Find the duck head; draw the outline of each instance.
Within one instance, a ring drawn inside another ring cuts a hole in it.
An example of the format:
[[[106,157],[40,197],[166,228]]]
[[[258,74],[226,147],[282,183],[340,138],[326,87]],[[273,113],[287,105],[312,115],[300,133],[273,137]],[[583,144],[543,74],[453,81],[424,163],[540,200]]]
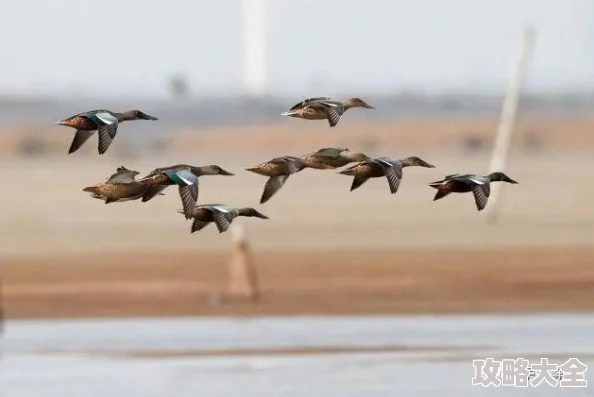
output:
[[[251,217],[255,217],[263,219],[270,219],[267,216],[259,212],[253,208],[242,208],[238,209],[239,214],[240,216]]]
[[[419,166],[427,168],[435,168],[435,166],[426,162],[418,157],[414,156],[410,157],[408,157],[402,160],[401,161],[403,167],[410,166]]]
[[[121,114],[121,117],[122,121],[141,120],[158,120],[158,118],[149,115],[139,110],[130,110]]]
[[[488,179],[493,182],[498,181],[505,182],[513,184],[518,184],[518,182],[508,177],[508,176],[501,172],[495,172],[488,175]]]
[[[358,107],[370,109],[374,109],[376,108],[368,104],[360,98],[356,97],[352,97],[345,101],[344,104],[345,109],[353,108]]]
[[[234,174],[225,170],[219,166],[217,165],[209,165],[207,166],[198,167],[194,167],[196,170],[195,174],[199,176],[206,175],[215,175],[234,176]]]

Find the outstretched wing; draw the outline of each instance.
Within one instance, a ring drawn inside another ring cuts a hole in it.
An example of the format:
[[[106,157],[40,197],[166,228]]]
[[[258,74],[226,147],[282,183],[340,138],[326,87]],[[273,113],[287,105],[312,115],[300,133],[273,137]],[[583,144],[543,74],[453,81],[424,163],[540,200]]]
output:
[[[278,176],[270,177],[266,183],[260,202],[262,204],[266,202],[282,188],[289,176],[290,175],[282,175]]]
[[[96,123],[98,126],[99,143],[98,148],[99,154],[104,154],[108,148],[111,144],[112,140],[115,138],[118,126],[118,119],[114,115],[109,112],[105,111],[99,111],[95,112],[88,112],[87,117]]]
[[[140,173],[134,170],[130,170],[122,166],[118,168],[116,173],[112,174],[107,180],[107,182],[118,183],[128,183],[135,182],[135,177]]]
[[[347,150],[349,149],[333,148],[323,148],[311,154],[314,156],[320,157],[335,158],[339,157],[342,152]]]
[[[398,162],[398,164],[385,168],[385,175],[388,181],[391,193],[394,194],[398,191],[402,177],[402,167]]]
[[[94,133],[94,131],[90,131],[76,130],[76,132],[72,141],[69,150],[69,154],[73,153],[79,149]]]
[[[198,177],[188,170],[185,169],[174,171],[168,171],[167,174],[174,183],[178,185],[179,193],[182,202],[184,213],[187,219],[191,219],[198,197],[198,190],[199,184]]]
[[[164,190],[170,186],[166,185],[152,185],[154,186],[149,186],[145,191],[143,195],[142,202],[146,202],[150,200],[159,194]]]
[[[476,208],[477,206],[478,211],[482,211],[486,206],[490,193],[490,186],[487,182],[486,184],[477,185],[472,188],[473,195],[475,200]]]
[[[226,212],[216,211],[216,210],[212,212],[213,214],[213,218],[219,232],[220,233],[227,231],[230,226],[232,219],[229,218]]]

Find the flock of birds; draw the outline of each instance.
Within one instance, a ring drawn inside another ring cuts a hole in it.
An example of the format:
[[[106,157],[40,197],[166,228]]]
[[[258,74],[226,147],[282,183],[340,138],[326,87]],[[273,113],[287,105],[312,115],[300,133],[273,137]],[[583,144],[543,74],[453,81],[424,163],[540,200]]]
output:
[[[183,209],[178,211],[188,219],[193,219],[191,234],[197,231],[214,222],[219,232],[226,232],[235,217],[241,216],[265,219],[270,218],[253,208],[237,208],[222,204],[197,204],[199,189],[199,177],[210,175],[234,176],[218,165],[195,166],[184,164],[177,164],[156,169],[140,179],[135,178],[140,172],[121,166],[103,182],[84,188],[94,198],[102,200],[107,204],[141,199],[144,203],[163,193],[168,186],[177,185]],[[245,170],[268,177],[259,204],[267,202],[280,190],[290,176],[306,168],[319,169],[336,169],[352,163],[357,163],[339,172],[344,175],[353,176],[351,191],[358,188],[371,178],[386,177],[391,194],[395,194],[398,190],[403,174],[403,167],[416,166],[431,168],[436,167],[415,156],[402,159],[391,159],[387,157],[371,158],[363,153],[352,152],[344,148],[324,148],[301,156],[287,156],[277,157]],[[57,124],[77,129],[68,153],[76,152],[94,133],[98,132],[98,154],[104,154],[114,139],[120,123],[133,120],[159,120],[139,110],[132,110],[121,113],[104,110],[93,110],[66,118]],[[448,174],[444,179],[428,184],[436,190],[434,201],[453,193],[465,193],[472,192],[478,212],[485,208],[490,194],[490,183],[500,181],[514,184],[518,183],[499,171],[485,176],[472,174]],[[327,97],[314,97],[299,102],[281,115],[309,120],[326,120],[334,128],[348,109],[357,107],[371,109],[375,108],[359,98],[350,98],[344,102],[334,101]]]

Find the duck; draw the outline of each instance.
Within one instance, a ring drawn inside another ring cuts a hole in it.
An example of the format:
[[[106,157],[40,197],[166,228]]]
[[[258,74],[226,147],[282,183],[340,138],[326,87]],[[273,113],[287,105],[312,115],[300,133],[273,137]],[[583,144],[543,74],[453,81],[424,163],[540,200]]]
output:
[[[101,155],[105,153],[111,144],[116,135],[119,123],[126,121],[137,120],[158,120],[158,118],[149,115],[139,110],[131,110],[120,113],[107,110],[92,110],[71,116],[56,123],[56,124],[77,129],[75,135],[71,143],[68,154],[72,154],[77,150],[98,130],[98,153]]]
[[[199,178],[191,170],[188,166],[181,166],[176,168],[170,167],[165,167],[159,171],[156,170],[138,181],[147,184],[147,188],[143,192],[142,202],[146,202],[145,195],[149,187],[159,185],[164,186],[177,185],[184,212],[186,219],[190,219],[198,198],[199,190]],[[155,195],[152,191],[151,198]]]
[[[291,175],[301,171],[306,168],[305,162],[302,158],[294,156],[283,156],[271,159],[271,160],[250,168],[246,168],[246,170],[257,174],[269,177],[268,181],[266,182],[260,201],[260,205],[270,200],[283,186],[289,177]]]
[[[471,174],[455,174],[447,175],[444,179],[430,183],[429,186],[437,190],[433,200],[434,201],[441,199],[452,193],[463,193],[472,192],[474,197],[476,207],[478,211],[482,211],[486,207],[490,193],[490,182],[506,182],[512,184],[518,184],[518,182],[512,179],[502,172],[494,172],[484,176]]]
[[[359,107],[369,109],[376,109],[358,97],[352,97],[343,102],[335,101],[328,97],[312,97],[304,100],[296,104],[287,111],[280,115],[310,120],[327,120],[331,128],[335,127],[344,113],[349,109]]]
[[[211,175],[234,176],[234,174],[217,165],[196,166],[185,164],[176,164],[174,165],[155,169],[142,179],[144,179],[169,170],[175,170],[186,169],[193,173],[197,177]],[[150,201],[154,197],[171,185],[154,185],[147,188],[141,200],[144,202]]]
[[[395,194],[398,191],[402,177],[402,171],[404,167],[413,166],[419,166],[427,168],[435,168],[435,166],[426,162],[418,157],[414,156],[398,160],[394,160],[387,157],[381,157],[361,162],[339,172],[339,174],[354,176],[350,191],[357,189],[370,178],[383,177],[387,178],[391,194]]]
[[[195,207],[193,213],[192,212],[193,222],[191,228],[191,234],[201,230],[213,222],[215,223],[220,234],[227,231],[230,225],[235,218],[240,216],[249,217],[256,217],[262,219],[268,219],[270,218],[251,207],[240,208],[236,208],[222,204],[203,204]],[[178,210],[179,213],[184,213],[184,210]]]
[[[123,202],[135,200],[141,198],[148,185],[135,179],[140,172],[128,169],[124,165],[117,168],[116,172],[109,177],[105,181],[95,185],[83,188],[83,191],[90,193],[93,198],[103,200],[107,204],[118,202]]]
[[[305,161],[306,167],[314,169],[334,169],[342,167],[354,162],[360,162],[370,160],[370,157],[362,153],[356,152],[352,152],[347,148],[324,148],[300,157]]]

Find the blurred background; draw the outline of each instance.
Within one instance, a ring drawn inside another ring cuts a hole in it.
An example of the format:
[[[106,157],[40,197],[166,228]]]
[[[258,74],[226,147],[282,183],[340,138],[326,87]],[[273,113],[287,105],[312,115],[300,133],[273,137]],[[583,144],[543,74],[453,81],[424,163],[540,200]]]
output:
[[[0,199],[0,266],[4,328],[0,366],[0,396],[58,396],[67,391],[89,396],[194,396],[201,392],[211,396],[319,396],[468,395],[498,393],[497,389],[472,386],[472,359],[489,357],[541,359],[561,364],[572,356],[591,364],[594,296],[594,208],[591,204],[594,158],[594,3],[588,0],[372,1],[334,0],[120,1],[24,0],[6,2],[0,15],[0,177],[5,183]],[[199,201],[257,208],[271,219],[238,218],[231,233],[219,234],[214,225],[191,235],[189,222],[176,212],[181,206],[176,187],[148,203],[137,201],[107,205],[81,191],[105,179],[121,165],[145,174],[156,168],[179,163],[198,165],[216,164],[236,175],[201,177]],[[406,168],[399,192],[393,196],[381,177],[350,193],[351,178],[332,171],[307,169],[293,176],[269,203],[258,205],[266,178],[244,170],[278,156],[303,154],[327,147],[347,148],[374,157],[420,157],[437,168]],[[472,195],[452,195],[435,203],[429,183],[452,173],[489,174],[506,90],[512,81],[527,26],[536,32],[534,49],[530,52],[504,171],[520,184],[501,186],[492,216],[477,212]],[[124,123],[106,154],[98,156],[96,134],[77,152],[67,155],[74,130],[53,123],[92,109],[141,110],[160,119]],[[324,121],[307,121],[279,116],[302,99],[315,96],[360,97],[377,109],[350,109],[333,129]],[[524,394],[553,395],[554,389],[544,385],[523,390]],[[233,238],[240,227],[247,241],[241,245]]]

